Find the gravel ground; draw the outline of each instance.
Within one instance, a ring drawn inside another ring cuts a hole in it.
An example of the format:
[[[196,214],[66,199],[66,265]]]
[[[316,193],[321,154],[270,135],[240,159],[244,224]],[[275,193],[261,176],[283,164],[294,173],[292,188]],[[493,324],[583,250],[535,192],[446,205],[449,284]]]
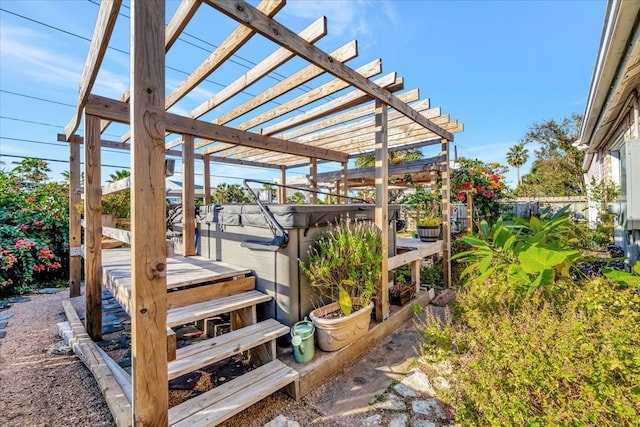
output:
[[[7,310],[3,310],[0,314],[13,314],[7,321],[6,336],[0,340],[0,426],[30,426],[78,426],[109,427],[115,425],[100,390],[91,373],[75,355],[64,351],[46,351],[53,345],[61,341],[56,332],[56,323],[66,320],[61,301],[68,298],[68,289],[55,294],[37,294],[28,296],[32,301],[14,304]],[[83,305],[83,297],[72,299],[77,309]]]

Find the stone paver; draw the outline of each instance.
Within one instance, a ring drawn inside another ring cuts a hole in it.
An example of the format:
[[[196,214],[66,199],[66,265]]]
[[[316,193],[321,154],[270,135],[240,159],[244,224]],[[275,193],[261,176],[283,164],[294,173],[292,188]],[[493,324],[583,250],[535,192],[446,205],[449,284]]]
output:
[[[382,419],[381,415],[377,414],[364,419],[360,425],[362,427],[376,427],[381,426]]]
[[[393,411],[406,411],[406,406],[405,401],[394,393],[388,393],[384,395],[385,401],[380,402],[375,405],[376,409],[381,409]]]
[[[394,390],[403,397],[420,397],[425,395],[430,396],[435,396],[435,392],[427,376],[420,371],[414,368],[406,376],[402,381],[394,386]]]
[[[408,422],[408,415],[406,414],[395,414],[390,418],[389,427],[406,427]]]
[[[445,408],[439,403],[437,399],[430,398],[423,400],[414,400],[412,403],[412,410],[416,413],[430,416],[434,415],[441,419],[448,419],[447,414]]]
[[[279,415],[279,416],[275,418],[269,422],[264,425],[264,427],[300,427],[300,424],[298,422],[287,419],[284,415]]]

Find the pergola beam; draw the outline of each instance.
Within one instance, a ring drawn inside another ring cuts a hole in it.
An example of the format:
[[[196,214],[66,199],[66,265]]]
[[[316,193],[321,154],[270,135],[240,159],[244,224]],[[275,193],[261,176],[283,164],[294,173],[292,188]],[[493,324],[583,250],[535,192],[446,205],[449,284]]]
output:
[[[273,137],[256,134],[181,116],[166,112],[164,110],[159,114],[164,117],[167,131],[179,134],[190,134],[196,137],[226,142],[306,157],[313,157],[333,161],[346,161],[348,154],[331,150],[327,150],[283,140]],[[85,109],[87,113],[97,115],[116,122],[129,123],[129,118],[130,105],[124,102],[95,95],[91,95],[86,104]]]
[[[362,104],[371,100],[371,96],[360,90],[355,90],[309,110],[305,112],[279,122],[262,130],[262,134],[267,135],[272,135],[308,123],[312,121]],[[404,86],[404,80],[400,77],[396,77],[396,73],[392,72],[376,80],[375,83],[390,90],[401,90]]]
[[[429,120],[421,116],[414,110],[399,100],[392,94],[357,73],[346,65],[335,61],[320,49],[301,38],[286,27],[258,11],[255,7],[241,0],[230,1],[226,0],[205,0],[206,3],[235,20],[248,26],[279,45],[287,47],[301,57],[318,66],[337,77],[341,78],[378,100],[395,109],[426,128],[449,141],[453,141],[453,135],[430,122]]]
[[[252,128],[268,121],[273,120],[285,114],[305,106],[335,93],[349,86],[339,78],[309,91],[302,95],[289,101],[283,103],[272,109],[236,126],[236,128],[246,130]],[[359,72],[368,77],[378,74],[382,71],[381,59],[377,59],[366,65],[358,69]],[[238,147],[225,153],[224,155],[233,155],[242,153],[245,147]]]
[[[272,86],[266,90],[250,99],[241,105],[219,116],[213,123],[223,125],[262,106],[268,102],[297,88],[311,80],[323,74],[325,71],[315,65],[310,65]],[[331,54],[333,59],[337,61],[346,61],[357,57],[357,43],[352,41],[338,49]],[[196,148],[201,148],[212,143],[214,141],[200,141],[196,144]],[[245,125],[234,126],[239,129],[245,130],[253,126],[245,124]]]
[[[294,56],[294,53],[284,47],[280,47],[257,65],[203,103],[190,112],[193,118],[198,118],[212,110],[265,76],[283,64]],[[327,25],[325,17],[321,17],[303,31],[299,33],[300,37],[313,44],[327,34]]]
[[[344,113],[330,117],[303,127],[299,127],[287,133],[271,135],[284,139],[290,140],[322,130],[330,128],[344,123],[374,114],[375,110],[374,102],[371,104],[356,108]],[[396,95],[405,103],[419,100],[419,89],[413,89],[398,95]],[[429,103],[428,97],[424,102]]]
[[[184,96],[218,68],[244,45],[248,42],[255,33],[251,28],[241,25],[236,28],[210,55],[206,60],[202,62],[198,68],[174,89],[166,98],[165,106],[167,109],[184,97]],[[264,14],[271,17],[284,7],[286,1],[282,0],[264,0],[256,7]]]

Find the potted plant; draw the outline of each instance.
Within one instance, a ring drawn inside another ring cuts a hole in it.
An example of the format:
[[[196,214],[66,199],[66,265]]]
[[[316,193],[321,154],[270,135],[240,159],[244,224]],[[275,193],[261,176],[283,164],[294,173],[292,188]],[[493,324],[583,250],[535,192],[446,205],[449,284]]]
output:
[[[438,216],[431,214],[419,218],[416,222],[417,231],[419,239],[424,242],[434,242],[439,238],[441,230],[442,219]]]
[[[441,195],[439,191],[435,190],[427,190],[424,186],[416,185],[414,192],[407,194],[401,199],[401,203],[405,205],[409,212],[409,214],[416,226],[418,236],[421,241],[428,242],[436,241],[440,235],[442,220],[440,211],[441,205]]]
[[[329,303],[312,311],[309,316],[315,325],[319,348],[325,351],[337,351],[367,333],[373,306],[372,300],[381,277],[382,247],[381,234],[376,225],[369,221],[353,220],[347,216],[327,231],[320,234],[308,252],[308,257],[300,262],[301,271],[309,278],[311,286],[314,291],[314,307],[324,303]]]

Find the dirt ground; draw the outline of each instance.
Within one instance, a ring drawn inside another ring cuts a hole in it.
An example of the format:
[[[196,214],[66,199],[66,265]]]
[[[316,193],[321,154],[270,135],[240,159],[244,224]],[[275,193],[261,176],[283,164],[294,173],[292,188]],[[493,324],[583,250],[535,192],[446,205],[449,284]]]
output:
[[[66,320],[61,302],[68,298],[68,289],[58,293],[29,295],[30,301],[13,304],[8,310],[0,311],[0,315],[12,314],[5,329],[7,335],[0,339],[0,426],[84,426],[101,427],[116,426],[96,382],[90,372],[76,356],[60,346],[61,341],[56,332],[56,323]],[[334,395],[337,389],[342,388],[351,376],[347,366],[347,375],[338,375],[298,402],[279,391],[223,423],[222,427],[260,427],[281,414],[303,426],[325,427],[362,425],[365,418],[377,413],[383,417],[381,425],[388,425],[389,414],[366,407],[363,411],[335,416],[326,397]],[[84,312],[84,297],[71,299],[78,312]]]

